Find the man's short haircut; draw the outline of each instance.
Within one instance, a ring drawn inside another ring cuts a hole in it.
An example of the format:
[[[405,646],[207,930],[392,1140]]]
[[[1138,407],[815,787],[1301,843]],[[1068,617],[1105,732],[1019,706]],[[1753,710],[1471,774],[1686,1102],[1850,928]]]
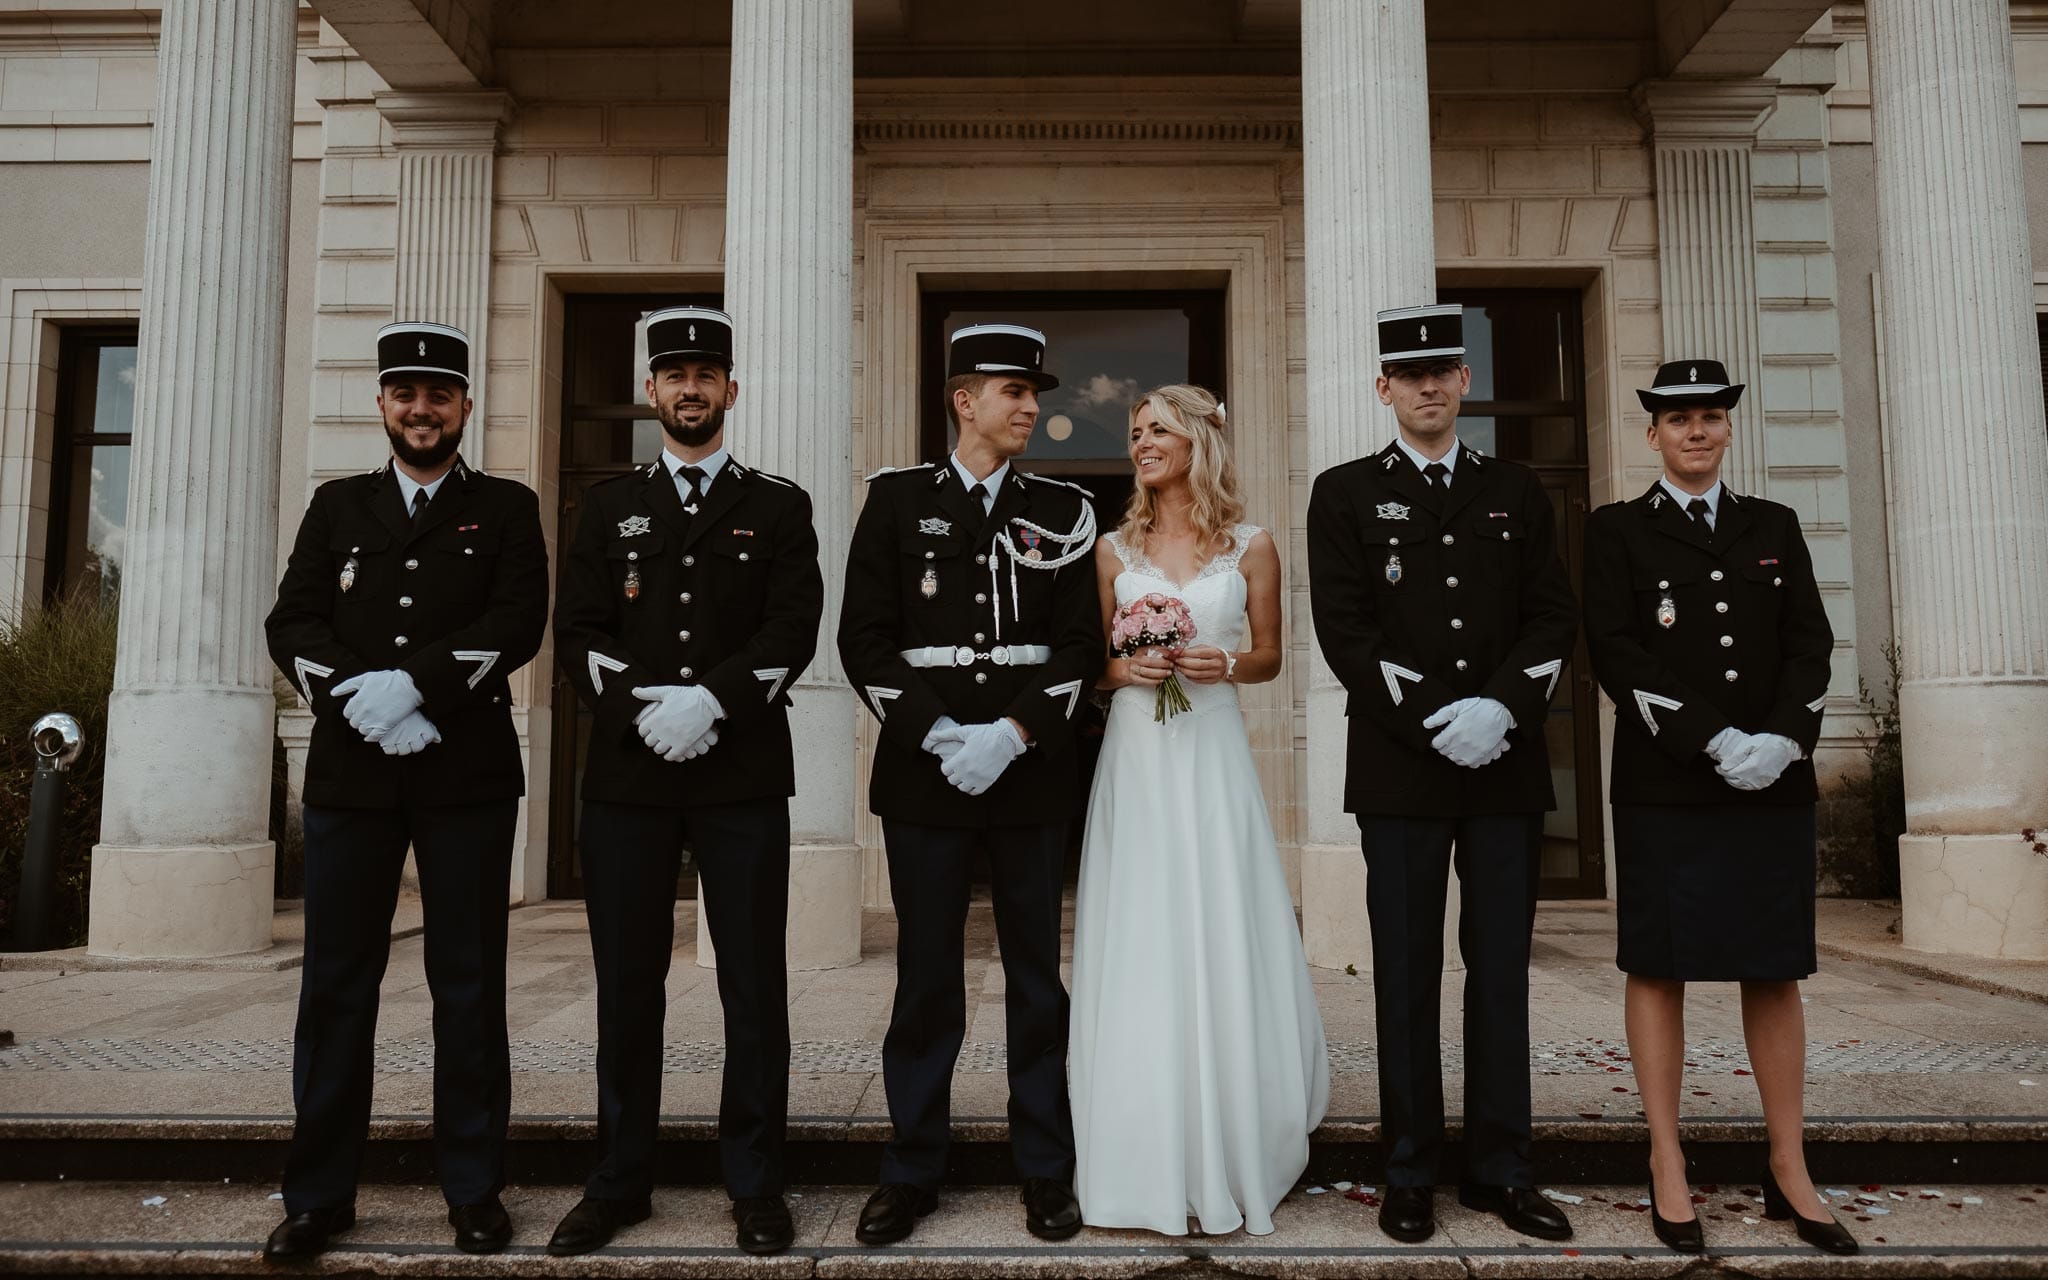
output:
[[[955,392],[965,390],[972,397],[978,397],[994,374],[982,372],[973,372],[955,375],[946,380],[944,391],[945,408],[949,424],[958,432],[959,424],[954,402]]]

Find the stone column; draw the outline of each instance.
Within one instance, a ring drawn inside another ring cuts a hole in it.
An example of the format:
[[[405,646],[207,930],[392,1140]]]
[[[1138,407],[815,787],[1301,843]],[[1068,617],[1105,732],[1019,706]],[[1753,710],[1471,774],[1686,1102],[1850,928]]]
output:
[[[180,0],[164,7],[151,161],[127,534],[100,842],[93,851],[88,943],[94,954],[166,958],[232,954],[270,947],[274,848],[267,836],[275,702],[262,622],[274,595],[278,462],[297,8],[291,0]]]
[[[1692,356],[1722,360],[1735,382],[1748,384],[1747,415],[1724,460],[1724,477],[1735,491],[1764,496],[1766,479],[1756,243],[1752,205],[1752,165],[1758,127],[1776,106],[1775,80],[1652,81],[1636,89],[1637,110],[1653,130],[1663,349],[1667,360]]]
[[[1908,833],[1899,842],[1906,947],[2030,960],[2048,958],[2048,862],[2020,832],[2048,825],[2048,488],[2048,445],[2033,320],[2031,262],[2009,9],[2001,0],[1930,0],[1917,6],[1872,5],[1869,38],[1890,443],[1896,491],[1891,550],[1897,559],[1904,683],[1901,696]]]
[[[1383,447],[1397,431],[1393,414],[1377,400],[1377,310],[1434,301],[1435,273],[1424,18],[1421,4],[1357,3],[1353,0],[1305,0],[1301,6],[1309,460],[1310,476]],[[1307,795],[1301,869],[1304,943],[1309,962],[1320,967],[1368,969],[1372,964],[1363,865],[1356,822],[1343,811],[1347,693],[1313,647],[1308,714]],[[1446,928],[1446,962],[1455,954],[1455,890]]]
[[[843,557],[852,529],[852,0],[736,0],[733,9],[724,301],[735,322],[735,375],[741,387],[729,437],[736,457],[799,483],[812,498],[827,600],[817,655],[794,689],[791,722],[799,786],[793,802],[788,950],[791,969],[849,966],[860,959],[861,857],[855,834],[854,764],[859,707],[839,663],[834,640],[844,579]],[[709,963],[712,948],[699,911],[699,963]]]

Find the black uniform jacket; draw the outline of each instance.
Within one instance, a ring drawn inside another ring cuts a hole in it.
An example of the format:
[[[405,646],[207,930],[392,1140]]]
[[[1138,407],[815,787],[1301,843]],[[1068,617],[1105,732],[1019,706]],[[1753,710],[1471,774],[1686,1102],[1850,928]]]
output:
[[[1819,735],[1831,672],[1832,634],[1796,513],[1784,505],[1723,490],[1713,532],[1692,520],[1658,483],[1642,497],[1601,507],[1586,523],[1584,584],[1587,639],[1596,677],[1617,707],[1610,796],[1613,804],[1812,803],[1817,797],[1811,755]],[[1775,784],[1758,792],[1738,791],[1721,779],[1703,748],[1722,728],[1782,735],[1798,743],[1806,757],[1787,768]]]
[[[851,544],[838,643],[848,678],[882,727],[871,773],[870,806],[879,817],[934,826],[1032,825],[1065,820],[1079,797],[1074,721],[1105,661],[1092,545],[1058,543],[1026,525],[1067,535],[1081,529],[1090,496],[1076,486],[1011,470],[986,517],[949,463],[886,472],[872,478]],[[938,757],[920,749],[927,732],[942,715],[966,725],[1013,717],[1029,731],[1029,747],[982,796],[969,797],[945,781]],[[1044,664],[1004,665],[980,657],[968,665],[912,668],[900,651],[931,646],[963,647],[984,655],[995,645],[1047,645],[1052,655]],[[1078,549],[1078,557],[1054,570],[1016,565],[997,535],[1005,530],[1022,553],[1037,548],[1043,564]]]
[[[593,486],[586,494],[555,613],[557,659],[595,713],[582,789],[584,799],[683,808],[794,795],[795,783],[787,712],[790,688],[816,653],[824,589],[810,499],[794,482],[728,461],[699,500],[698,514],[687,515],[672,474],[658,457],[652,464]],[[717,745],[692,761],[667,762],[645,745],[633,723],[646,704],[631,689],[676,684],[705,686],[724,708]]]
[[[537,653],[547,619],[548,563],[536,495],[523,484],[479,473],[457,458],[416,531],[391,466],[320,485],[301,524],[266,630],[273,661],[308,701],[315,716],[303,797],[309,805],[350,808],[473,803],[522,795],[525,771],[512,719],[508,677]],[[406,670],[425,699],[420,709],[439,731],[442,740],[409,757],[387,756],[349,726],[332,686],[365,671]]]
[[[1345,810],[1358,814],[1429,817],[1542,812],[1555,804],[1543,729],[1552,695],[1572,651],[1578,613],[1556,547],[1552,507],[1532,471],[1461,446],[1448,494],[1435,494],[1411,460],[1392,443],[1377,454],[1328,469],[1314,483],[1307,520],[1311,605],[1318,644],[1349,696]],[[1439,708],[1464,697],[1487,697],[1506,705],[1514,720],[1507,753],[1491,764],[1473,770],[1453,764],[1430,745],[1439,731],[1422,725]]]

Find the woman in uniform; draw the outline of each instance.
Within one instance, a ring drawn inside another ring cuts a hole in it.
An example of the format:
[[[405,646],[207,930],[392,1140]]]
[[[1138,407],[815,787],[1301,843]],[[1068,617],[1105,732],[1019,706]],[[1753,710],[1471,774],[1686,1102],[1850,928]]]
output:
[[[1818,1200],[1803,1153],[1804,1018],[1798,982],[1815,971],[1815,778],[1811,757],[1825,709],[1833,639],[1796,513],[1784,505],[1728,491],[1719,474],[1732,434],[1730,413],[1743,393],[1718,362],[1703,359],[1666,363],[1640,399],[1651,415],[1646,441],[1662,458],[1663,475],[1641,497],[1599,509],[1585,525],[1585,632],[1598,680],[1617,706],[1611,789],[1618,879],[1618,966],[1627,974],[1626,1029],[1649,1130],[1652,1218],[1658,1238],[1679,1252],[1700,1253],[1704,1238],[1691,1202],[1678,1130],[1686,982],[1739,981],[1746,1043],[1766,1118],[1770,1157],[1761,1177],[1768,1219],[1792,1218],[1801,1239],[1833,1254],[1855,1253],[1858,1244]]]

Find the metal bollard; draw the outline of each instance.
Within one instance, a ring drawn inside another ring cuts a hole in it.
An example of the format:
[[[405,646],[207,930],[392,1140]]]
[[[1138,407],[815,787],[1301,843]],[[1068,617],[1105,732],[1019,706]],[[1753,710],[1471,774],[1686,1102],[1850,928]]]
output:
[[[30,815],[21,873],[14,933],[14,948],[23,952],[50,949],[51,902],[57,876],[65,773],[84,749],[84,736],[76,719],[64,713],[49,713],[38,720],[31,730],[31,740],[39,759],[31,793]]]

